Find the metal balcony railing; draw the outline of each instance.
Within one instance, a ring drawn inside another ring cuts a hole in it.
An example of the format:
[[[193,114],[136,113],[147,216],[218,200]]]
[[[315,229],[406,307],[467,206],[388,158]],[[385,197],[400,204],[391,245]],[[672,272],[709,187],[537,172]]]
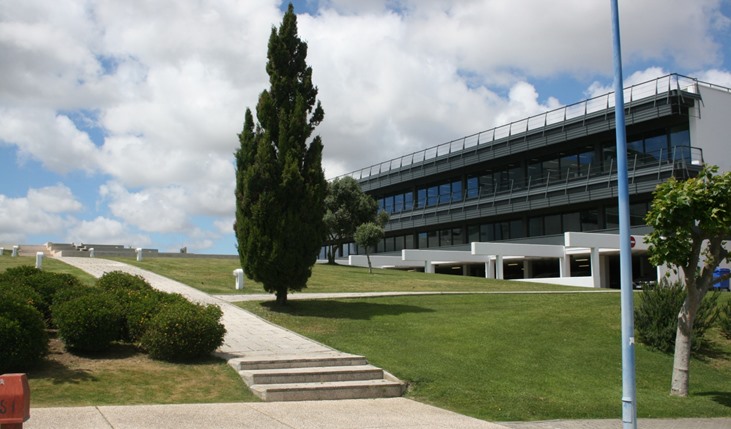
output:
[[[606,94],[500,126],[396,158],[340,176],[349,176],[361,181],[395,171],[412,167],[433,160],[458,154],[468,149],[480,147],[488,147],[502,140],[558,124],[569,122],[607,111],[612,111],[614,107],[614,92]],[[701,85],[731,91],[730,89],[702,82],[696,79],[676,74],[670,74],[650,81],[630,86],[624,89],[625,104],[627,108],[652,98],[671,97],[674,92],[683,92],[691,94],[699,94],[698,86]]]

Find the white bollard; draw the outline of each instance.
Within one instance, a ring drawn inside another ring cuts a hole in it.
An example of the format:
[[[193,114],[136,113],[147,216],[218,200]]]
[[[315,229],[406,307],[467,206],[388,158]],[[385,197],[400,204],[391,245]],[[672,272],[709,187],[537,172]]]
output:
[[[18,256],[19,246],[15,245],[17,246],[13,246],[12,254],[11,255],[12,257],[16,257]]]
[[[89,251],[89,256],[90,258],[94,258],[95,256],[95,250],[94,248],[90,248]]]
[[[233,274],[236,278],[235,285],[235,289],[238,290],[242,290],[244,287],[244,273],[243,269],[239,268],[239,269],[234,269]]]
[[[0,247],[0,256],[3,256],[4,254],[4,249],[5,251],[4,247]]]
[[[40,270],[41,268],[42,270],[42,264],[44,255],[43,252],[37,252],[36,255],[36,259],[35,268]]]
[[[136,260],[139,261],[137,262],[142,261],[142,248],[137,248],[136,251]]]

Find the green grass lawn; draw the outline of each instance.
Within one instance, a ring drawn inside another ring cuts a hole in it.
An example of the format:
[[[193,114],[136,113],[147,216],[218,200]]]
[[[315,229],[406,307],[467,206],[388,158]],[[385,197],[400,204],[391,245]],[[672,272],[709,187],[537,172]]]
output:
[[[96,282],[96,279],[92,276],[81,270],[53,258],[44,258],[42,262],[42,268],[47,271],[72,274],[78,278],[84,284],[91,286]],[[36,260],[35,256],[26,256],[10,257],[6,250],[6,254],[0,258],[0,272],[4,271],[9,268],[25,265],[35,267]]]
[[[292,301],[286,312],[272,312],[270,303],[247,302],[239,305],[274,322],[343,351],[367,356],[372,363],[388,370],[409,383],[408,397],[483,419],[497,421],[590,418],[616,418],[621,415],[621,393],[620,298],[619,294],[478,295],[421,296],[342,300]],[[714,350],[691,363],[691,397],[686,399],[669,397],[672,356],[652,351],[639,344],[636,350],[638,414],[642,417],[678,417],[731,416],[731,343],[717,335]]]
[[[552,285],[449,275],[376,269],[371,275],[366,268],[337,265],[316,264],[313,268],[313,274],[302,293],[345,292],[428,291],[524,291],[557,290],[583,290],[585,289]],[[234,290],[235,280],[232,271],[240,267],[239,259],[194,258],[147,258],[139,262],[131,258],[114,258],[115,260],[137,266],[171,278],[211,294],[264,293],[262,285],[247,278],[243,292]]]

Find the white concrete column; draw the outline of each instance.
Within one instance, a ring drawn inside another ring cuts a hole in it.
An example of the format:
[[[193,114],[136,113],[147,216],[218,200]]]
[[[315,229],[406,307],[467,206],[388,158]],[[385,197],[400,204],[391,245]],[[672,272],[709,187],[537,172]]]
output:
[[[523,259],[523,278],[528,279],[529,279],[533,277],[533,262],[527,259]]]
[[[496,255],[495,266],[496,264],[496,278],[499,279],[504,279],[504,275],[503,256],[501,255]]]
[[[425,273],[435,274],[435,269],[433,264],[429,261],[425,261]]]
[[[601,263],[599,253],[599,249],[592,246],[590,260],[591,258],[591,270],[593,286],[595,288],[601,288],[601,274],[602,272],[601,267]]]
[[[43,252],[37,252],[36,255],[36,259],[35,268],[40,269],[42,269],[42,264],[44,255]]]
[[[563,258],[559,258],[559,263],[560,277],[564,278],[565,277],[571,277],[570,262],[570,256],[565,254]]]
[[[13,257],[17,257],[18,255],[19,250],[19,246],[15,245],[12,249],[12,253],[11,256]]]
[[[233,269],[233,274],[235,277],[235,289],[238,290],[242,290],[244,287],[244,273],[243,269],[239,268],[234,270]]]
[[[136,248],[136,259],[138,262],[143,260],[142,249],[143,248]]]
[[[90,258],[94,258],[95,256],[95,250],[94,248],[90,248],[89,251],[89,256]]]
[[[0,247],[0,256],[3,256],[4,254],[4,249],[5,251],[4,247]]]
[[[489,259],[485,262],[485,278],[492,279],[496,278],[495,277],[494,264],[495,266],[494,262],[491,258],[487,258]]]

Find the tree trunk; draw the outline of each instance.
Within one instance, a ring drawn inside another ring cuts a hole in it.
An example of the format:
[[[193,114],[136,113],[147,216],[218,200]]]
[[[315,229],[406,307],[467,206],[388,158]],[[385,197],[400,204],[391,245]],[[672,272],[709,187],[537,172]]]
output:
[[[287,305],[287,299],[288,293],[286,289],[282,290],[278,290],[276,293],[276,302],[278,306],[282,306]]]
[[[686,298],[678,316],[678,323],[675,342],[674,361],[671,386],[671,396],[675,396],[684,397],[688,396],[689,384],[689,369],[691,352],[693,324],[700,302],[698,298],[699,294],[702,300],[703,294],[700,294],[692,287],[687,290]]]
[[[372,267],[371,263],[370,256],[369,252],[366,252],[367,260],[368,262],[369,274],[372,274]]]
[[[333,265],[335,264],[335,253],[333,249],[333,245],[330,245],[328,248],[328,264]]]

